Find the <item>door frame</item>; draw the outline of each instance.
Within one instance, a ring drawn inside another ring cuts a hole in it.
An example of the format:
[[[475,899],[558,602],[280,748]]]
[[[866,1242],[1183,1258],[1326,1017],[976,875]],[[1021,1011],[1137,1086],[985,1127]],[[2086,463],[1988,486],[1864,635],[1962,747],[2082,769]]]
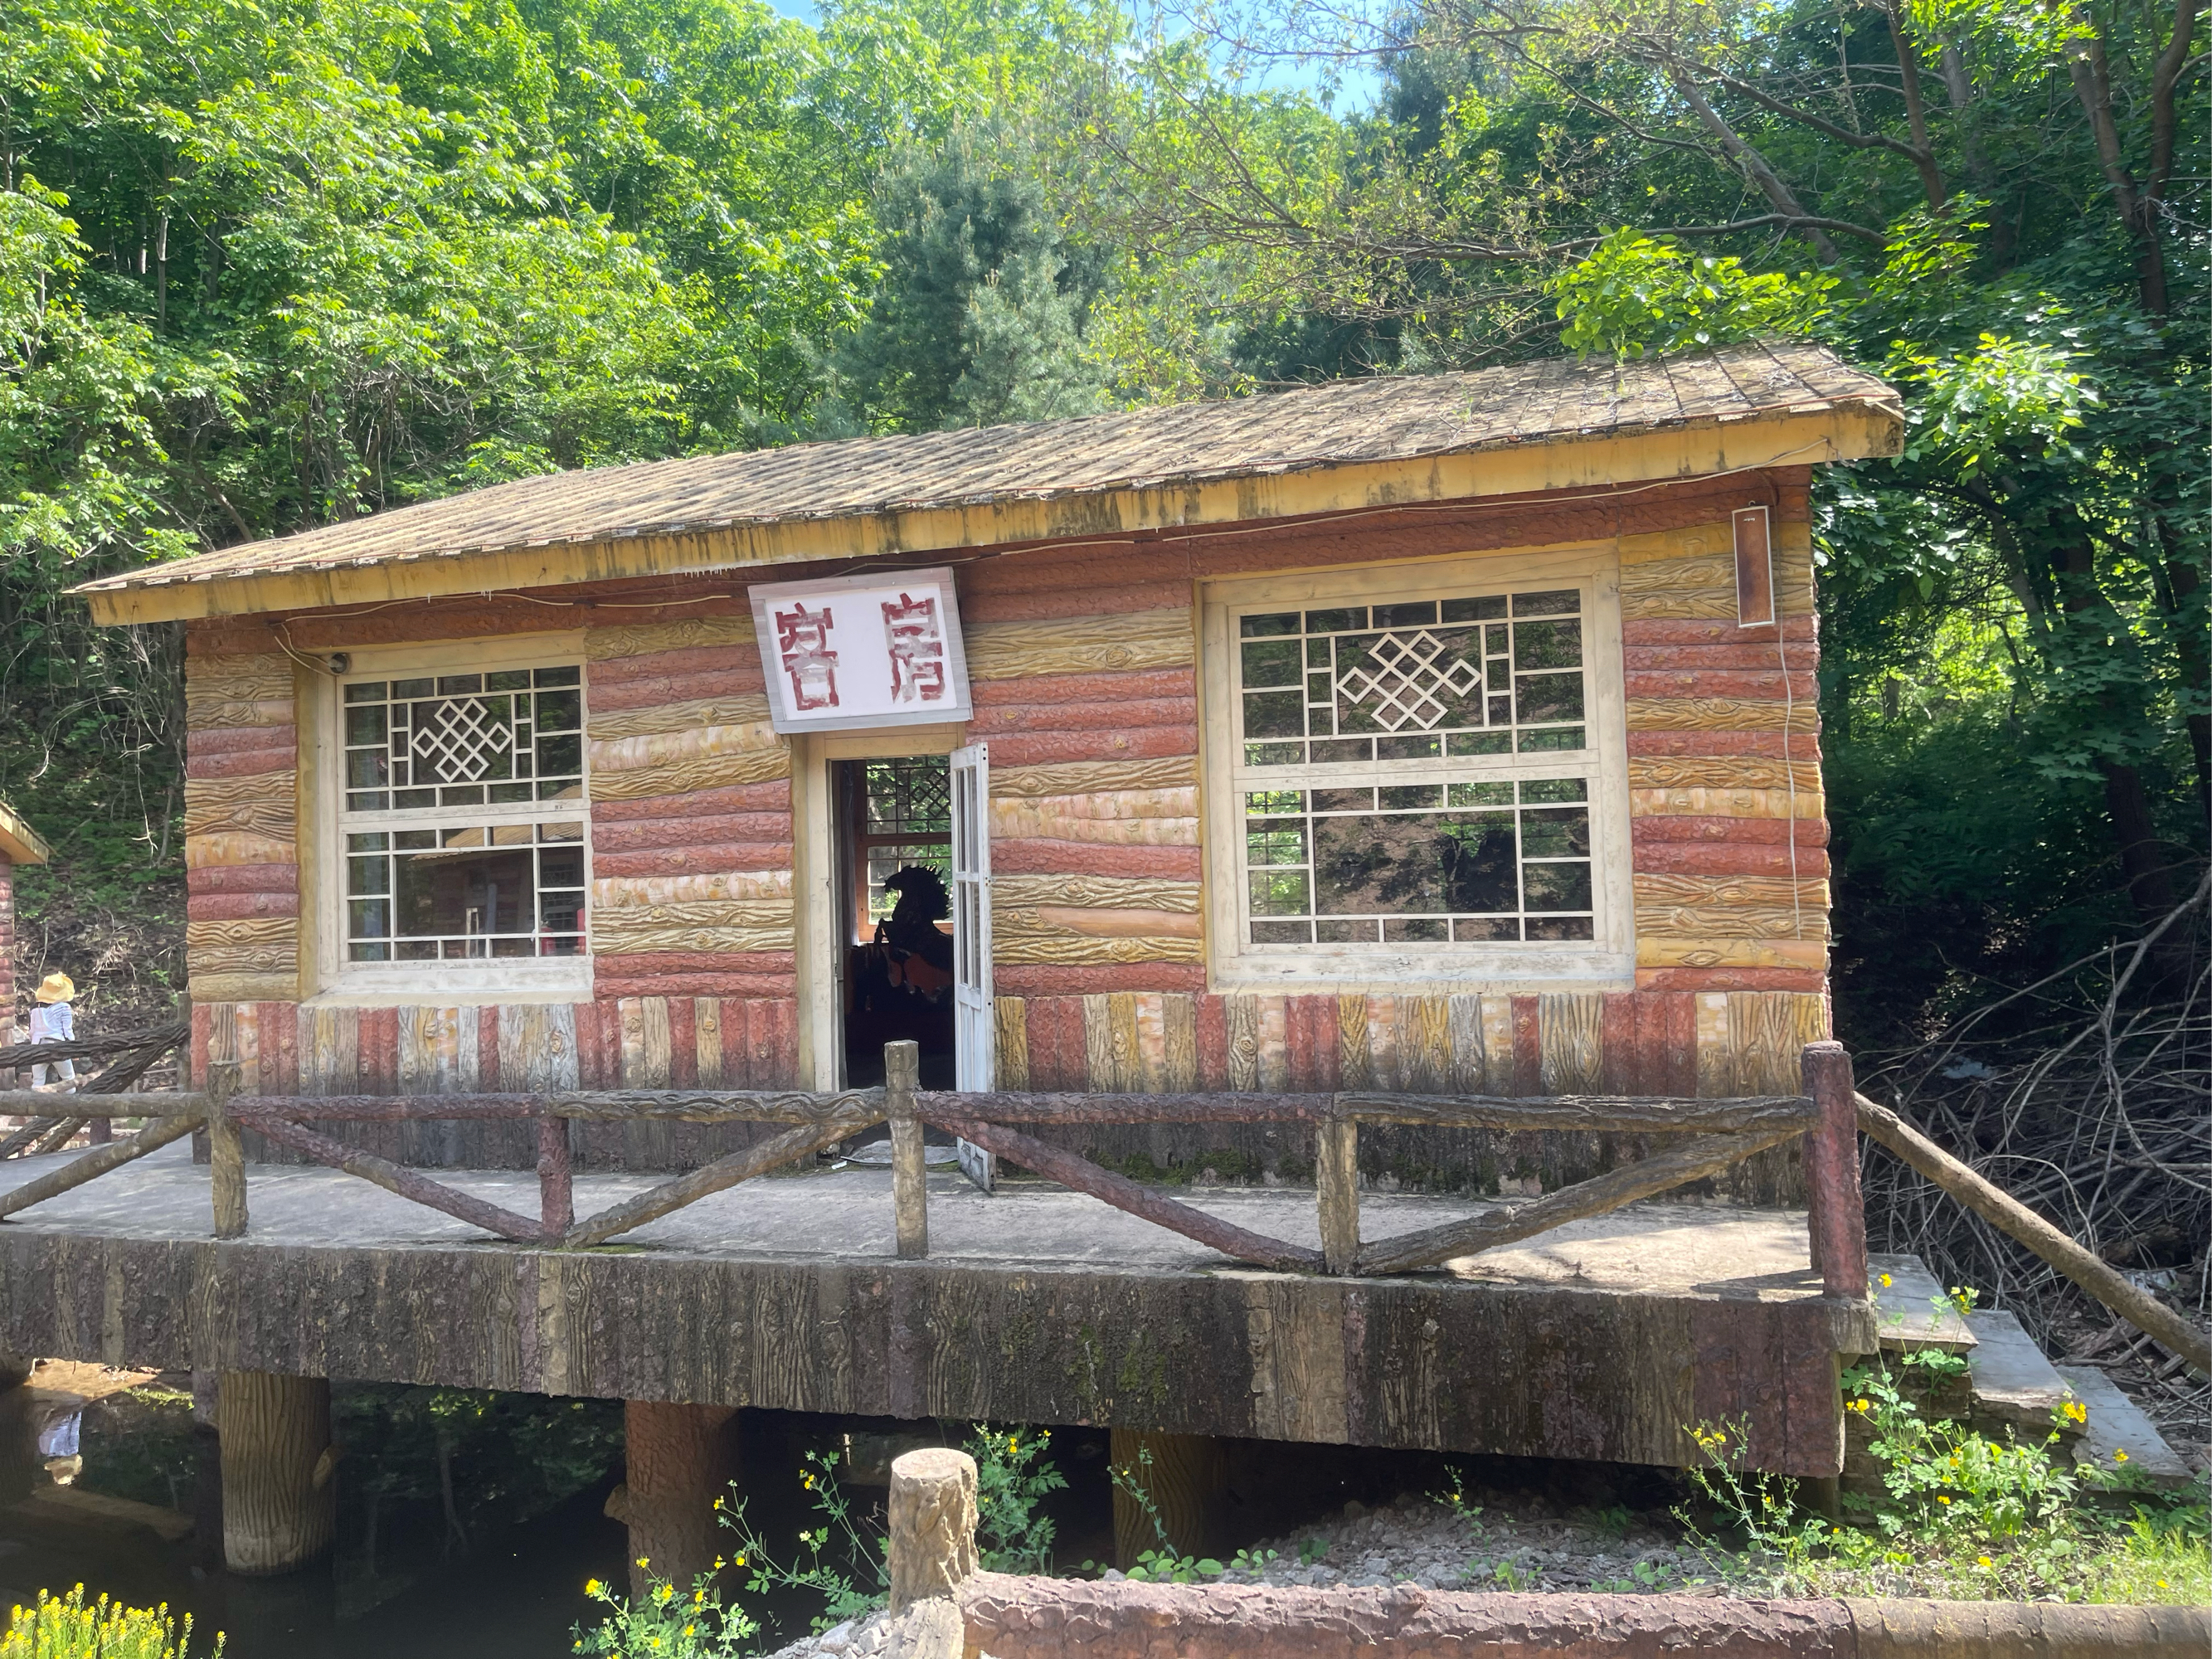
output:
[[[791,738],[793,835],[793,891],[799,1069],[803,1086],[825,1093],[842,1087],[843,1048],[840,988],[844,915],[841,908],[836,793],[831,762],[949,755],[965,743],[965,726],[948,724],[795,734]]]

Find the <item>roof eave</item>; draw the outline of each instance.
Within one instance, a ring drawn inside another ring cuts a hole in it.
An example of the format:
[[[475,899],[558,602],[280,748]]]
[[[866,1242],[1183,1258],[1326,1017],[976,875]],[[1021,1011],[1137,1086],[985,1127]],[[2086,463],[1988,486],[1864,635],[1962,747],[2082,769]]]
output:
[[[7,805],[0,802],[0,854],[14,864],[42,865],[49,861],[51,854],[48,846],[34,830]]]
[[[851,514],[620,531],[588,538],[402,556],[308,569],[247,571],[184,580],[148,573],[80,586],[97,623],[110,625],[293,611],[854,557],[868,557],[1304,517],[1340,512],[1636,483],[1693,479],[1737,471],[1895,455],[1901,441],[1902,419],[1892,404],[1840,398],[1826,404],[1638,429],[1515,442],[1391,460],[1170,482],[1050,497],[1000,496],[987,502],[909,507]]]

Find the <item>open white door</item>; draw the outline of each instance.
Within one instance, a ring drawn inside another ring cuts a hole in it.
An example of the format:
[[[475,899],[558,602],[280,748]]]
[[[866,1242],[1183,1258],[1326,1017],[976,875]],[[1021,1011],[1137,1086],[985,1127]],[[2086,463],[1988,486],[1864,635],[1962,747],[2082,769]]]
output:
[[[988,1092],[995,1087],[995,1032],[992,967],[988,744],[977,744],[954,750],[951,757],[951,823],[955,960],[953,985],[957,1087],[960,1091]],[[958,1147],[961,1169],[982,1191],[992,1191],[995,1178],[995,1157],[963,1140]]]

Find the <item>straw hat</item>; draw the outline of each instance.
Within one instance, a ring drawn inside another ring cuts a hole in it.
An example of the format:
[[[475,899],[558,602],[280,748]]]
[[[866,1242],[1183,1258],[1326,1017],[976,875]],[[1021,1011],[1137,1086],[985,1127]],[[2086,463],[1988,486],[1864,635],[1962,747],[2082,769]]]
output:
[[[42,1005],[73,1000],[76,988],[71,980],[64,974],[54,971],[45,977],[35,993],[36,1000]]]

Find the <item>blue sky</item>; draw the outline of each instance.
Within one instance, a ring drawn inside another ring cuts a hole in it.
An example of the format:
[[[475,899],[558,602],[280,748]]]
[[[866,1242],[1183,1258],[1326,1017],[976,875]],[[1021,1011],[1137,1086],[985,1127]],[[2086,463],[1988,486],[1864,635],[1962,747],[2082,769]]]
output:
[[[1344,75],[1335,108],[1347,112],[1370,103],[1379,88],[1379,78],[1364,67]],[[1285,64],[1274,67],[1267,76],[1258,78],[1253,84],[1283,88],[1319,87],[1322,77],[1322,65]],[[818,10],[811,0],[769,0],[774,9],[781,15],[811,25],[818,21]]]

